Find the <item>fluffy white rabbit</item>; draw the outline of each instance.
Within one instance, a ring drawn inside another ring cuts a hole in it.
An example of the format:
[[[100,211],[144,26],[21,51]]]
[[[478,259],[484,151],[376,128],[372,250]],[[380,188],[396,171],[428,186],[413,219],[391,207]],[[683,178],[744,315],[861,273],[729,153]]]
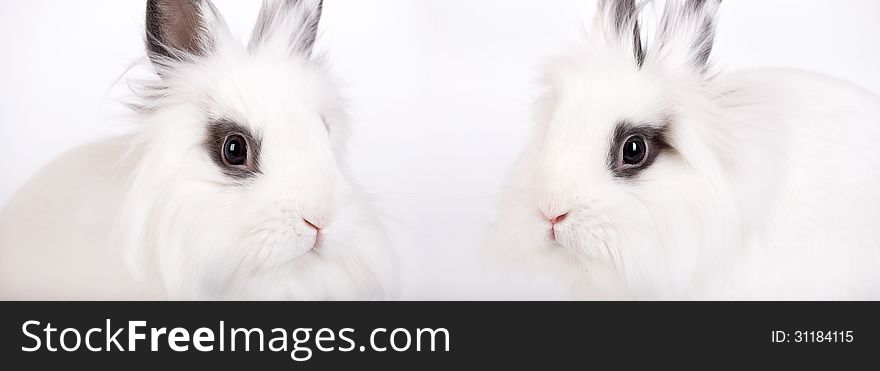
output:
[[[503,192],[496,218],[488,238],[487,257],[505,270],[529,277],[553,277],[579,299],[880,299],[880,99],[857,86],[822,75],[786,69],[760,69],[731,73],[713,73],[709,63],[719,1],[667,1],[653,38],[643,43],[638,21],[642,8],[632,0],[601,0],[593,30],[581,48],[550,63],[546,71],[546,94],[539,103],[534,134]]]
[[[16,299],[292,299],[297,300],[382,299],[394,296],[397,289],[396,257],[370,208],[353,187],[342,162],[347,127],[343,104],[322,58],[311,54],[322,9],[321,0],[284,0],[264,4],[250,43],[245,47],[234,38],[209,0],[148,0],[146,21],[147,51],[157,78],[139,85],[136,112],[142,128],[132,135],[81,147],[59,157],[25,186],[0,217],[0,297]]]

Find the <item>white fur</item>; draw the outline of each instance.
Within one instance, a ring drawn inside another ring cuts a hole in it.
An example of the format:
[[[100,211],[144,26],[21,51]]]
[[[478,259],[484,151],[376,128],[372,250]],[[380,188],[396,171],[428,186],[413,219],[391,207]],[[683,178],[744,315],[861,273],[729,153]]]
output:
[[[517,275],[553,276],[579,299],[880,299],[880,227],[880,117],[880,99],[859,87],[826,76],[784,69],[766,69],[714,75],[693,60],[705,41],[700,39],[703,24],[713,25],[718,2],[712,1],[693,11],[693,2],[669,1],[656,39],[648,41],[644,65],[640,70],[633,54],[631,33],[611,31],[610,12],[600,7],[596,28],[582,47],[548,65],[545,96],[539,103],[534,136],[505,187],[496,219],[488,238],[488,257],[502,268]],[[615,178],[605,163],[615,123],[624,119],[648,125],[662,125],[668,118],[673,152],[662,157],[631,182]],[[551,238],[548,218],[568,211],[569,215],[557,228],[558,243]]]
[[[204,56],[183,56],[182,61],[154,60],[162,77],[140,84],[137,119],[143,127],[134,135],[84,147],[62,156],[28,184],[2,217],[2,283],[0,293],[5,297],[68,298],[268,299],[272,300],[383,299],[395,296],[397,289],[396,257],[369,206],[353,187],[342,162],[347,126],[342,102],[322,58],[306,54],[297,47],[305,6],[318,6],[316,1],[302,1],[286,9],[277,2],[263,5],[276,14],[266,37],[247,47],[233,38],[209,2],[202,11],[206,16],[202,23],[214,48]],[[241,182],[222,173],[205,146],[208,123],[219,118],[235,121],[261,137],[260,174]],[[322,245],[315,248],[316,233],[303,219],[321,226]]]

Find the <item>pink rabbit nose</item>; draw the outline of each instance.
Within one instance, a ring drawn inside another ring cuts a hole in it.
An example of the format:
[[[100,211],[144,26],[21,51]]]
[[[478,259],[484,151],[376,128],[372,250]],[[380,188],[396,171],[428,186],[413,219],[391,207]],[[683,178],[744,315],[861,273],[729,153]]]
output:
[[[562,222],[567,218],[569,212],[565,212],[567,213],[560,214],[553,217],[548,217],[548,220],[551,225],[551,234],[554,241],[558,240],[557,239],[556,230],[557,223],[558,224]]]
[[[319,232],[320,232],[321,229],[322,228],[317,225],[309,220],[304,218],[303,221],[310,227],[314,229]]]
[[[566,213],[564,213],[548,219],[551,224],[555,226],[556,224],[560,223],[566,219],[568,215],[567,211]]]
[[[308,226],[312,228],[316,231],[315,242],[313,248],[317,249],[321,247],[323,243],[322,236],[321,232],[322,228],[318,226],[318,225],[307,219],[303,218],[303,220]]]

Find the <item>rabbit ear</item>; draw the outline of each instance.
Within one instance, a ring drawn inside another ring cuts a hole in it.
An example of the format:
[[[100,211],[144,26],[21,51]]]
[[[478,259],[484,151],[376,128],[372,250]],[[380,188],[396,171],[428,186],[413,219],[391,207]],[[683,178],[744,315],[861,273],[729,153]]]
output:
[[[146,43],[148,53],[151,60],[158,65],[167,65],[167,61],[181,61],[196,56],[203,56],[212,51],[215,46],[216,27],[222,25],[222,20],[213,5],[208,0],[148,0],[146,15]]]
[[[635,60],[640,68],[643,64],[645,59],[645,55],[640,33],[641,33],[638,19],[639,11],[639,7],[636,3],[636,0],[600,0],[597,15],[597,24],[606,31],[606,36],[612,41],[621,43],[625,48],[631,48]]]
[[[685,1],[668,1],[658,28],[656,48],[648,54],[655,55],[657,59],[680,66],[694,69],[700,73],[705,73],[714,42],[717,13],[721,0],[689,0]]]
[[[285,44],[290,52],[307,56],[311,54],[318,32],[318,26],[322,15],[323,5],[323,0],[275,0],[270,2],[265,0],[252,35],[249,47],[253,49],[266,44]]]

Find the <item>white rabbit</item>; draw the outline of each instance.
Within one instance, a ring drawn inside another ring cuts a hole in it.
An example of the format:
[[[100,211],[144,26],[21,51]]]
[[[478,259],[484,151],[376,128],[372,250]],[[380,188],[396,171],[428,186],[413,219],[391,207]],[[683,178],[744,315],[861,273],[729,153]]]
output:
[[[654,37],[643,44],[638,21],[642,8],[632,0],[600,0],[593,32],[581,48],[550,63],[546,73],[546,96],[539,102],[534,135],[502,193],[497,215],[487,239],[487,258],[500,269],[529,277],[551,277],[580,299],[880,299],[880,99],[857,86],[825,76],[786,69],[761,69],[732,73],[712,73],[709,62],[719,1],[667,1]]]
[[[158,77],[139,86],[136,113],[142,128],[132,135],[81,147],[59,157],[25,186],[0,217],[0,294],[3,298],[70,299],[254,299],[261,300],[386,299],[397,292],[396,257],[370,208],[353,187],[342,162],[347,126],[343,104],[322,58],[311,54],[322,9],[321,0],[290,0],[265,2],[249,45],[236,41],[209,0],[148,0],[146,22],[147,52]]]

